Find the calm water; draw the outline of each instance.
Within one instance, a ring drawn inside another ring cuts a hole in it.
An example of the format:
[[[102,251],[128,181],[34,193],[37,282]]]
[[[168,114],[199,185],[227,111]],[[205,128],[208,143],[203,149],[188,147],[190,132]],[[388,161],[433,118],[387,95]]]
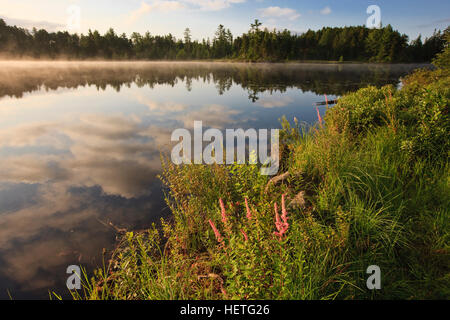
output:
[[[284,114],[291,121],[294,116],[307,123],[315,122],[318,116],[312,103],[324,100],[324,93],[331,99],[348,91],[367,85],[399,84],[399,78],[417,66],[407,65],[376,66],[372,65],[320,65],[306,64],[268,65],[188,63],[72,63],[58,62],[44,63],[0,62],[0,299],[8,298],[7,288],[13,298],[48,298],[48,289],[65,294],[66,267],[72,264],[83,265],[89,269],[102,264],[102,248],[113,249],[115,242],[115,233],[108,223],[127,229],[143,229],[162,216],[170,214],[163,203],[161,188],[157,175],[160,169],[159,152],[170,150],[170,134],[176,128],[193,128],[193,120],[202,120],[204,127],[225,128],[280,128],[278,119]],[[322,114],[326,107],[319,107]]]

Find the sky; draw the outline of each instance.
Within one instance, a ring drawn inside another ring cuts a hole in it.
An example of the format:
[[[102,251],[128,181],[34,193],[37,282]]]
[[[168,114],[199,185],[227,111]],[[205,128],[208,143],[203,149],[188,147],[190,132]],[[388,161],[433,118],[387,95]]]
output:
[[[424,38],[432,35],[434,29],[444,29],[450,25],[450,1],[436,0],[389,0],[377,1],[355,0],[316,0],[312,1],[296,0],[154,0],[0,0],[0,16],[9,24],[31,29],[35,27],[44,28],[49,31],[66,30],[79,33],[87,33],[88,29],[99,30],[102,34],[111,27],[118,33],[149,32],[154,35],[164,35],[170,33],[178,38],[182,38],[184,29],[190,28],[193,39],[212,38],[218,25],[222,24],[231,30],[234,35],[239,35],[247,31],[254,20],[258,19],[269,29],[288,29],[294,32],[301,33],[311,29],[316,30],[326,26],[338,26],[365,25],[372,12],[368,14],[366,9],[371,5],[377,5],[380,9],[381,21],[383,25],[391,24],[394,28],[414,39],[420,34]]]

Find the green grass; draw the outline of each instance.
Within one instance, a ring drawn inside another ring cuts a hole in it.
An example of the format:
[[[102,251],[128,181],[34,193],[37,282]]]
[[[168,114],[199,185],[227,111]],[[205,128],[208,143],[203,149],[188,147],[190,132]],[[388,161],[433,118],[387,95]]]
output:
[[[440,69],[433,71],[421,70],[406,78],[402,90],[387,86],[382,88],[368,87],[342,97],[336,106],[327,110],[323,125],[306,129],[282,120],[280,173],[289,172],[279,184],[268,184],[268,177],[260,175],[257,165],[210,166],[206,165],[176,166],[163,158],[163,172],[160,177],[168,189],[166,201],[173,214],[171,219],[144,233],[126,233],[109,263],[97,271],[92,278],[85,277],[83,293],[74,294],[74,298],[101,299],[450,299],[449,218],[450,199],[449,181],[449,126],[448,103],[450,96],[449,68],[441,65]],[[366,269],[369,265],[379,265],[382,275],[382,290],[368,290]],[[281,237],[277,237],[275,202],[282,214],[282,194],[286,197],[287,232]],[[220,209],[219,198],[225,203],[225,213]],[[214,224],[220,237],[213,230],[209,221]],[[247,198],[251,219],[245,204]]]

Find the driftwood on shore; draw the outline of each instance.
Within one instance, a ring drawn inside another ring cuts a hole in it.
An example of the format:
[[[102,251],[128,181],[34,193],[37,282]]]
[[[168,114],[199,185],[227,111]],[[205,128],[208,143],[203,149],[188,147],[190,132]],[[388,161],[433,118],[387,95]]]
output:
[[[330,100],[326,101],[316,102],[314,104],[315,106],[330,105],[337,104],[338,100],[336,99],[334,100]]]
[[[266,186],[265,191],[267,193],[271,185],[275,185],[284,180],[288,177],[289,177],[289,172],[286,172],[282,174],[274,177],[271,179],[269,181]]]

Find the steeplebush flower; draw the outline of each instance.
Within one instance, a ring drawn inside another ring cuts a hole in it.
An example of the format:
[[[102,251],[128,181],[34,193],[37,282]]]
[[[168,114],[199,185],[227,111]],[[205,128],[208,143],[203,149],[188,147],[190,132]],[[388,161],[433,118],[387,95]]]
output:
[[[223,239],[219,231],[216,227],[214,223],[211,219],[209,219],[209,223],[214,232],[216,238],[218,242],[222,244],[223,243]]]
[[[240,230],[244,237],[245,241],[248,241],[248,237],[244,230],[240,229]]]
[[[248,220],[251,220],[252,217],[251,212],[249,207],[247,198],[245,198],[246,212],[246,216]]]
[[[226,213],[225,206],[222,199],[220,197],[219,201],[221,210],[222,221],[225,225],[227,222],[227,218]]]
[[[283,236],[287,231],[289,227],[289,225],[287,221],[288,220],[287,213],[285,205],[285,195],[282,195],[282,212],[281,219],[278,212],[278,208],[277,203],[274,204],[275,216],[275,225],[277,229],[277,230],[274,234],[279,237],[280,241],[281,240]]]
[[[320,126],[321,128],[322,126],[322,120],[318,107],[316,107],[316,108],[318,119]]]

